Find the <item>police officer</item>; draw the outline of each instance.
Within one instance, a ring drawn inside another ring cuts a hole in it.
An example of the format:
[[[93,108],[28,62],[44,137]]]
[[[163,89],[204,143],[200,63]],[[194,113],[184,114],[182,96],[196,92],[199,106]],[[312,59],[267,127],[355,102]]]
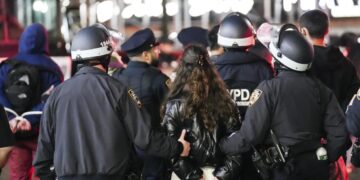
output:
[[[230,14],[224,18],[220,24],[218,35],[218,44],[224,48],[225,52],[222,56],[218,57],[215,65],[220,75],[225,82],[228,88],[230,94],[240,111],[241,117],[244,117],[248,106],[251,93],[261,81],[271,79],[273,76],[271,67],[265,60],[254,54],[249,52],[249,48],[253,47],[255,43],[254,29],[248,17],[240,13],[236,12]],[[251,152],[244,156],[244,168],[241,179],[250,179],[252,180],[260,178],[256,172],[255,168],[252,166],[251,157]]]
[[[247,51],[255,45],[254,29],[248,17],[238,12],[234,12],[225,17],[220,24],[218,35],[218,44],[225,48],[225,53],[221,56],[220,56],[215,64],[222,78],[226,83],[229,89],[230,94],[240,110],[241,116],[244,117],[249,102],[250,94],[261,81],[270,79],[274,76],[271,72],[271,67],[267,64],[265,60]]]
[[[53,90],[45,107],[40,127],[40,136],[34,165],[36,169],[36,174],[42,179],[54,179],[55,172],[59,180],[93,180],[97,179],[118,180],[123,180],[127,170],[132,143],[148,153],[166,158],[182,155],[186,155],[190,145],[181,139],[180,143],[152,130],[148,115],[143,109],[143,104],[131,89],[126,88],[124,84],[106,74],[113,49],[110,44],[109,34],[106,28],[100,23],[83,29],[76,34],[72,42],[71,53],[72,60],[82,65],[74,76]]]
[[[341,109],[333,92],[308,72],[312,62],[313,56],[313,48],[305,38],[297,30],[294,25],[285,25],[280,31],[278,42],[270,43],[270,51],[275,59],[274,65],[277,73],[277,77],[273,79],[262,82],[253,92],[250,99],[250,105],[247,111],[244,121],[240,130],[220,143],[220,147],[226,154],[235,154],[249,150],[253,146],[257,148],[264,148],[268,151],[260,151],[261,155],[265,152],[276,152],[277,156],[270,156],[272,160],[280,158],[275,169],[271,169],[270,179],[329,179],[329,163],[337,160],[342,153],[346,151],[346,145],[348,140],[348,136],[345,127],[345,119]],[[320,144],[322,138],[327,138],[327,144]]]
[[[146,28],[137,32],[121,45],[122,50],[126,52],[130,58],[130,61],[126,69],[120,69],[113,74],[114,77],[124,82],[130,86],[143,104],[145,108],[151,116],[151,122],[152,128],[160,128],[160,107],[162,102],[168,91],[168,87],[170,84],[170,79],[159,70],[150,65],[154,59],[158,58],[158,54],[159,52],[157,48],[158,43],[155,40],[153,32],[148,28]],[[162,179],[165,171],[164,167],[164,163],[161,159],[152,157],[144,157],[143,177],[146,179]]]

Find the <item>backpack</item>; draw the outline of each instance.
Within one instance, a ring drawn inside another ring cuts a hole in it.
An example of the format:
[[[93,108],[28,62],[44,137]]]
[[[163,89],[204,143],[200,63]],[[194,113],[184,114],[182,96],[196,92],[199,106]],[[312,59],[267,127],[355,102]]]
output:
[[[5,95],[13,107],[13,110],[19,114],[21,114],[29,110],[36,104],[41,100],[41,86],[40,71],[40,67],[35,66],[24,62],[13,59],[10,59],[3,62],[10,65],[10,70],[5,80],[4,89]]]

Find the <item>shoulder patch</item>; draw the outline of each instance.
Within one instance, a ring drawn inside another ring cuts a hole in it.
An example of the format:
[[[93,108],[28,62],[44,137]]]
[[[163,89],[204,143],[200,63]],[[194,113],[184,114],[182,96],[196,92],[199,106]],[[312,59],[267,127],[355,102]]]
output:
[[[169,80],[166,80],[165,85],[166,83],[166,86],[170,89],[172,81],[171,83],[171,79],[167,79]]]
[[[136,104],[140,109],[143,105],[142,103],[135,93],[132,89],[129,89],[128,92],[128,94],[131,98]]]
[[[256,103],[256,102],[260,97],[262,93],[263,92],[259,89],[255,89],[252,93],[250,97],[249,103],[249,107]]]
[[[359,90],[357,92],[356,96],[357,100],[360,100],[360,87]]]

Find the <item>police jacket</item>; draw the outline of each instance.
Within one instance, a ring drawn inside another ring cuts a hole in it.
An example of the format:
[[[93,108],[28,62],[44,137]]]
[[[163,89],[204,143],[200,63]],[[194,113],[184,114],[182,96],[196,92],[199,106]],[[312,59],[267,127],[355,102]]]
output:
[[[240,52],[226,51],[223,55],[219,57],[215,64],[216,67],[220,75],[225,82],[231,96],[236,103],[240,111],[241,117],[244,117],[246,110],[248,106],[251,93],[257,86],[261,81],[271,79],[273,75],[271,67],[265,60],[251,53],[244,52]]]
[[[136,61],[130,61],[126,69],[119,70],[113,73],[113,77],[124,82],[133,89],[135,93],[140,99],[144,105],[145,109],[150,113],[151,117],[152,127],[160,127],[160,107],[162,102],[168,91],[168,87],[167,86],[170,82],[169,78],[165,75],[159,70],[155,68],[144,62]]]
[[[314,61],[311,68],[312,73],[319,79],[328,87],[332,90],[337,98],[339,103],[345,112],[346,108],[352,97],[356,92],[359,87],[359,81],[357,77],[356,70],[355,68],[347,58],[345,58],[338,48],[333,46],[325,47],[318,46],[314,46],[314,52],[315,54]]]
[[[360,88],[357,93],[350,102],[346,112],[346,122],[347,128],[350,133],[356,137],[360,137]]]
[[[184,120],[182,113],[183,104],[184,102],[180,99],[174,99],[167,102],[165,114],[163,121],[163,126],[167,134],[172,137],[179,137],[183,128],[187,129],[186,140],[191,143],[191,150],[189,156],[185,158],[177,159],[173,160],[172,169],[180,179],[200,179],[202,175],[202,171],[199,167],[210,166],[215,167],[213,174],[223,180],[234,179],[239,171],[240,165],[240,156],[226,156],[219,150],[218,143],[221,138],[229,135],[240,128],[240,119],[221,119],[213,132],[206,129],[202,121],[195,116],[191,119]]]
[[[151,130],[150,120],[148,114],[143,111],[141,103],[133,92],[127,88],[124,84],[109,76],[104,72],[94,67],[85,66],[80,69],[72,78],[59,85],[50,96],[46,104],[40,126],[40,135],[34,164],[38,176],[41,177],[51,176],[50,168],[52,164],[59,179],[122,179],[129,163],[129,155],[133,144],[144,150],[149,154],[168,158],[178,156],[182,150],[182,145],[176,140]]]
[[[297,149],[292,148],[297,147],[302,144],[303,151],[310,152],[314,152],[320,145],[320,139],[323,137],[327,139],[327,143],[325,146],[327,150],[329,161],[336,161],[340,155],[345,152],[348,144],[348,135],[345,126],[345,120],[344,115],[332,91],[315,78],[305,73],[301,73],[292,71],[281,71],[276,78],[260,83],[256,90],[252,94],[249,107],[244,121],[240,130],[230,137],[221,142],[221,146],[222,150],[227,153],[232,154],[245,151],[249,149],[251,145],[273,145],[269,133],[271,128],[281,144],[290,148],[290,152],[295,151],[302,153]]]

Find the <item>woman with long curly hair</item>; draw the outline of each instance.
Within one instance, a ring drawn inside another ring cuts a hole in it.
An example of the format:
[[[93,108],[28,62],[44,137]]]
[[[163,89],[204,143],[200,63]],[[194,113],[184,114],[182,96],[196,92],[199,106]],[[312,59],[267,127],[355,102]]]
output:
[[[235,179],[240,167],[240,156],[226,156],[220,152],[218,145],[220,139],[227,136],[240,128],[240,116],[236,107],[225,87],[224,83],[219,76],[212,63],[210,63],[208,52],[203,47],[195,45],[191,45],[186,47],[181,58],[181,63],[176,72],[176,77],[170,89],[169,93],[162,109],[163,121],[163,126],[166,132],[170,136],[179,136],[183,128],[187,129],[186,139],[191,143],[191,151],[189,157],[176,159],[172,159],[172,179],[223,179],[221,180]]]

